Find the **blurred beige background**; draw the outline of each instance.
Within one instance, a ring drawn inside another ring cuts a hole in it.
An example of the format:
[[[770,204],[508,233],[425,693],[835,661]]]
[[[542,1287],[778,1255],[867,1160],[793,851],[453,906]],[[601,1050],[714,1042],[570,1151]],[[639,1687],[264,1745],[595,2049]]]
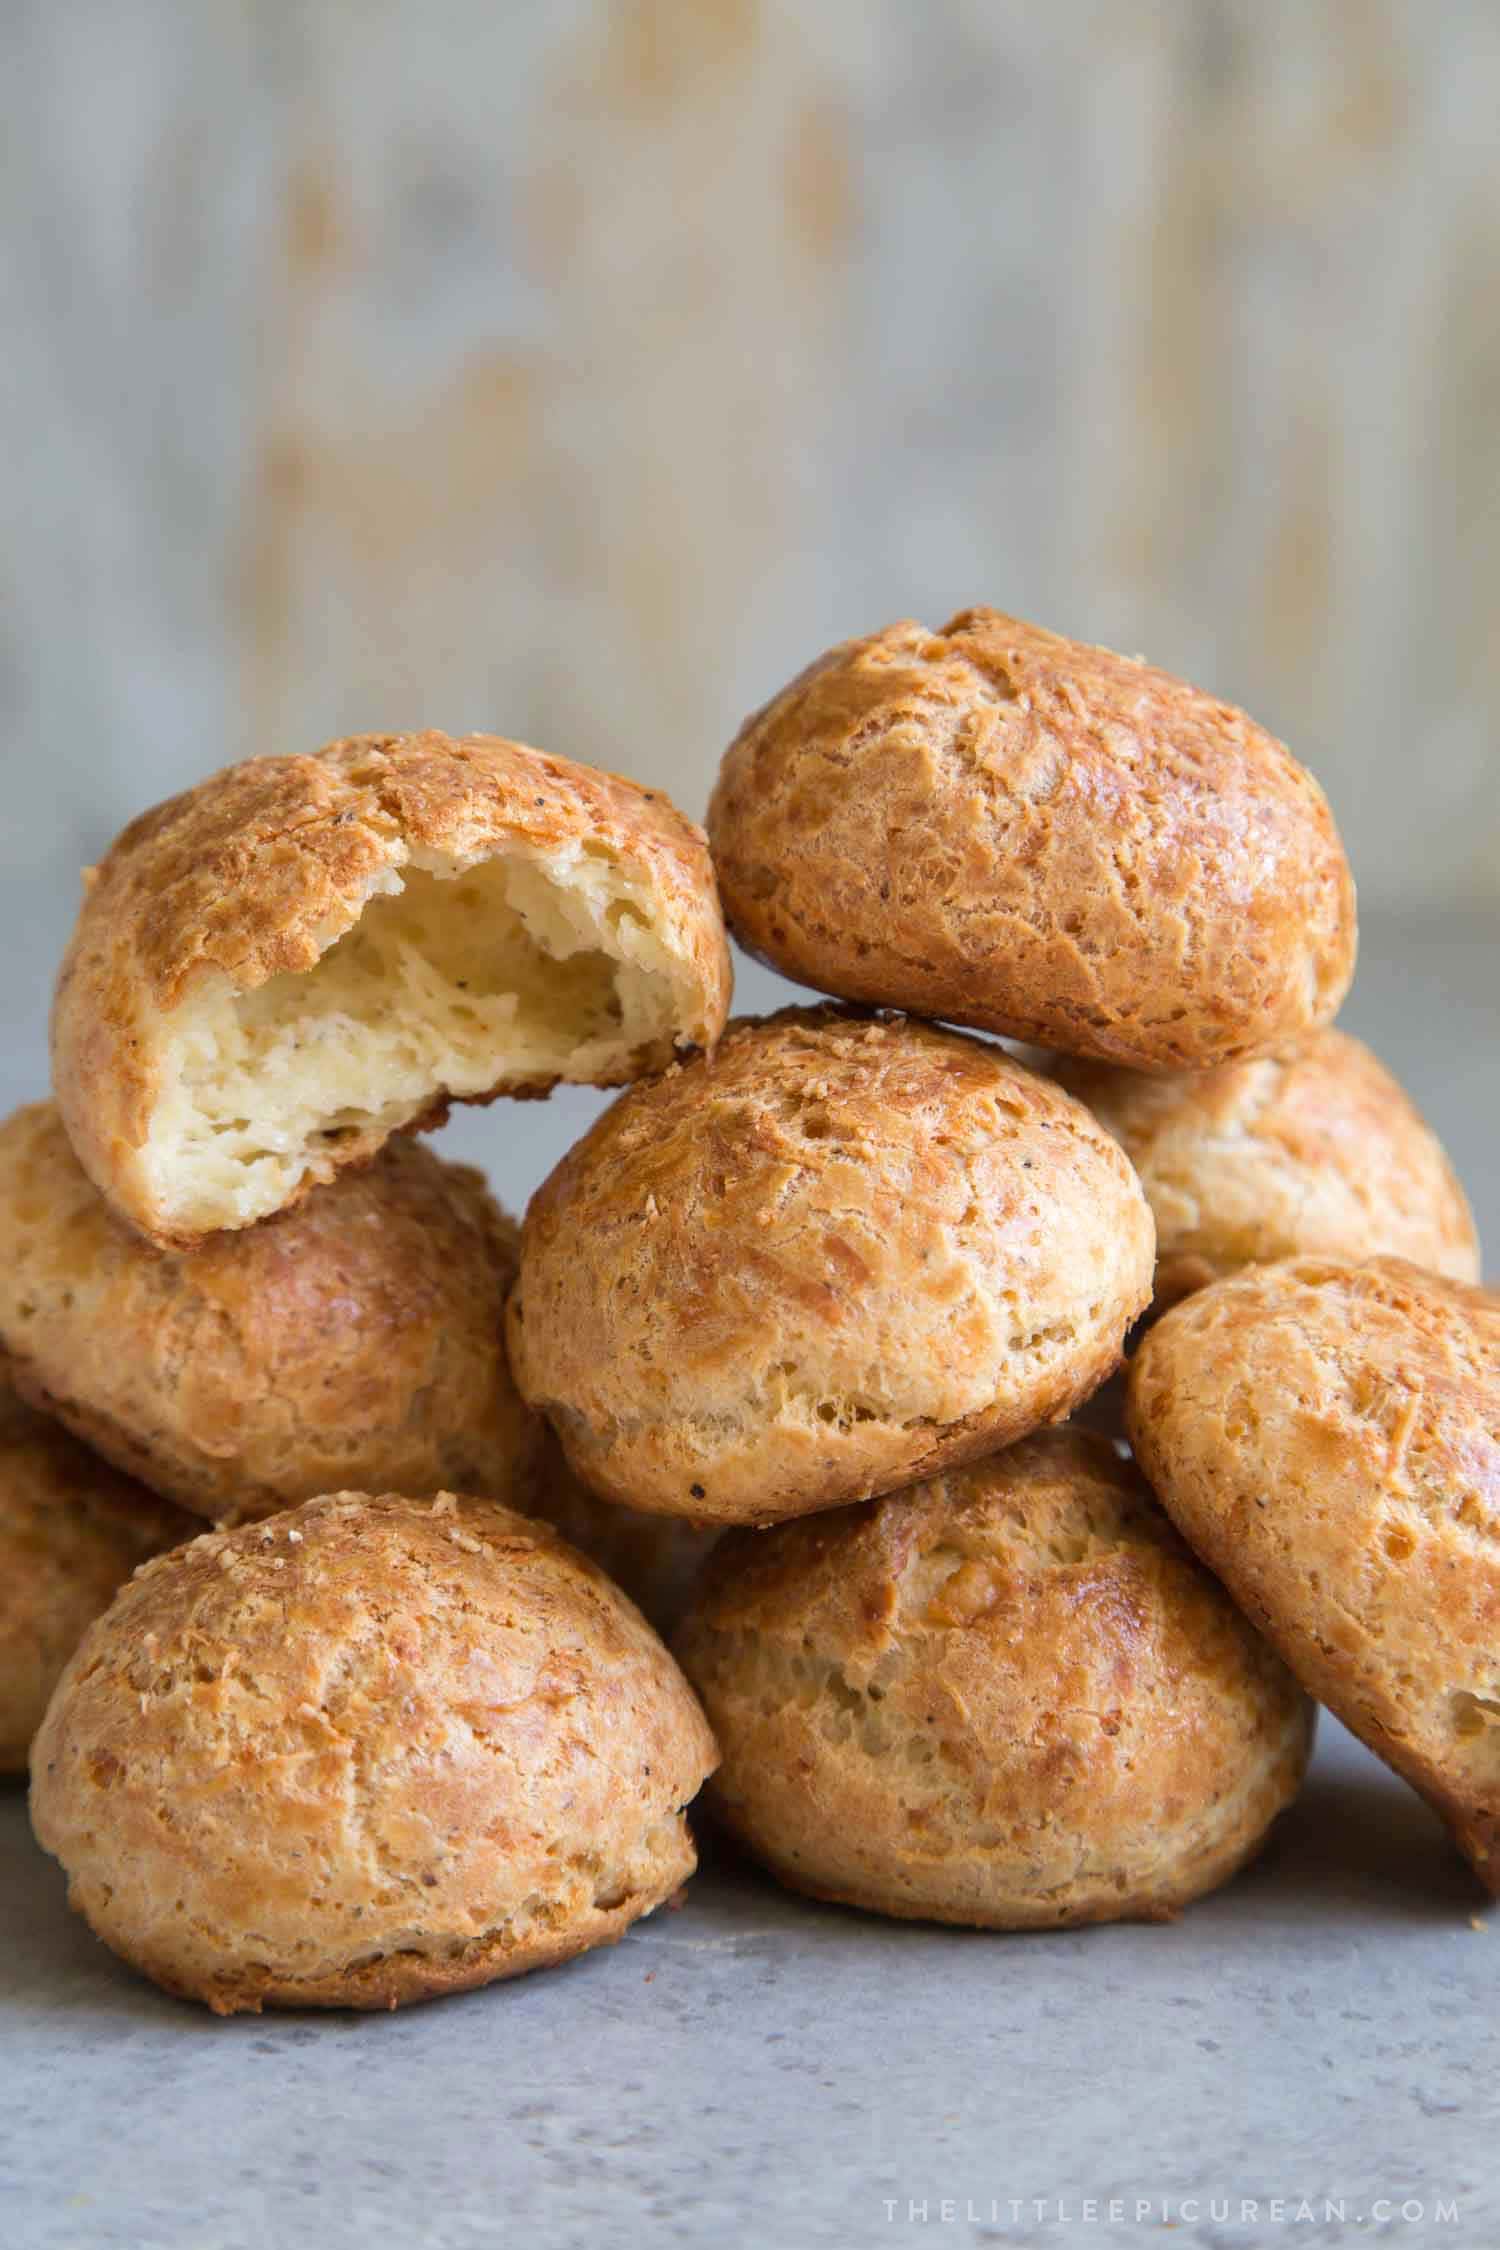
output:
[[[0,871],[45,920],[125,814],[227,759],[368,727],[492,727],[653,780],[700,813],[720,747],[744,711],[832,637],[984,598],[1182,670],[1256,710],[1322,774],[1350,842],[1367,906],[1476,904],[1500,894],[1500,635],[1500,11],[1486,0],[990,0],[577,0],[507,5],[501,0],[10,0],[0,13],[0,68],[7,88],[3,570],[4,824]]]

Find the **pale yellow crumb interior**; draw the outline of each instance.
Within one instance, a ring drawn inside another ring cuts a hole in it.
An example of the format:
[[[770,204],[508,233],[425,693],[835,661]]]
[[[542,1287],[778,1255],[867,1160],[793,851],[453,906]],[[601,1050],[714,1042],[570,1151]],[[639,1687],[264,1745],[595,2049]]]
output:
[[[336,1141],[353,1133],[395,1131],[444,1093],[460,1097],[487,1093],[499,1082],[599,1081],[690,1019],[697,986],[689,966],[662,943],[641,884],[602,845],[586,844],[563,858],[515,849],[465,869],[427,854],[385,871],[355,924],[327,946],[316,965],[240,993],[226,976],[201,984],[167,1022],[162,1092],[143,1156],[159,1198],[185,1224],[218,1228],[246,1225],[280,1207],[309,1172],[325,1176]]]

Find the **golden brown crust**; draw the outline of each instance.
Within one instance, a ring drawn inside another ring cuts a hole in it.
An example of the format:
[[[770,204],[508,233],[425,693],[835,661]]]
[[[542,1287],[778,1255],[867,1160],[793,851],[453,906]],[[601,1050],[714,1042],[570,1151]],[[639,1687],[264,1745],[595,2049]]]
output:
[[[1354,886],[1323,793],[1287,751],[1241,712],[1145,665],[982,608],[964,611],[936,634],[909,620],[831,650],[746,723],[727,753],[707,821],[726,913],[741,942],[798,981],[857,1000],[895,1006],[1146,1070],[1204,1068],[1281,1045],[1333,1017],[1354,973]]]
[[[1120,1141],[1141,1178],[1157,1227],[1156,1310],[1244,1266],[1303,1254],[1358,1259],[1390,1254],[1470,1284],[1480,1279],[1478,1243],[1468,1200],[1437,1138],[1395,1079],[1361,1041],[1329,1029],[1277,1054],[1190,1076],[1151,1076],[1058,1057],[1054,1073]]]
[[[59,1676],[90,1622],[108,1607],[118,1588],[141,1562],[194,1536],[201,1527],[193,1518],[117,1472],[49,1419],[24,1405],[11,1389],[5,1367],[0,1363],[0,1772],[25,1773],[30,1744]]]
[[[11,1355],[16,1388],[125,1470],[207,1518],[245,1520],[357,1480],[422,1496],[456,1486],[519,1501],[544,1437],[516,1391],[504,1352],[501,1308],[516,1267],[516,1232],[473,1169],[444,1162],[414,1140],[394,1141],[368,1169],[347,1175],[261,1227],[212,1237],[192,1252],[160,1252],[112,1214],[75,1159],[53,1104],[24,1107],[0,1126],[0,1342]]]
[[[1117,1146],[1073,1100],[989,1044],[919,1022],[824,1007],[733,1024],[718,1051],[624,1094],[559,1165],[529,1206],[508,1317],[512,1361],[520,1391],[553,1420],[574,1470],[606,1498],[703,1521],[768,1522],[865,1497],[991,1450],[1067,1413],[1117,1366],[1124,1335],[1149,1294],[1154,1235],[1139,1185]]]
[[[1355,1264],[1306,1258],[1251,1269],[1191,1296],[1156,1324],[1131,1365],[1127,1417],[1135,1453],[1180,1528],[1310,1690],[1434,1805],[1489,1888],[1500,1892],[1500,1680],[1495,1649],[1500,1603],[1500,1299],[1390,1259]]]
[[[1003,1453],[878,1502],[760,1533],[726,1533],[675,1641],[719,1738],[723,1759],[709,1801],[752,1851],[793,1888],[883,1913],[1015,1929],[1169,1915],[1234,1873],[1297,1791],[1311,1738],[1311,1711],[1288,1673],[1176,1537],[1139,1476],[1104,1439],[1074,1429],[1042,1433]]]
[[[246,994],[282,973],[306,972],[355,922],[395,869],[430,856],[472,865],[512,847],[552,855],[602,848],[622,856],[647,886],[660,930],[694,995],[675,1031],[600,1081],[619,1082],[669,1062],[677,1049],[712,1045],[727,1014],[732,974],[704,835],[659,792],[495,736],[450,737],[432,730],[410,735],[366,735],[333,742],[313,756],[262,757],[226,769],[132,821],[88,877],[82,909],[59,978],[52,1016],[53,1083],[68,1132],[90,1177],[135,1224],[165,1245],[187,1246],[205,1231],[168,1209],[140,1159],[163,1088],[163,1049],[174,1012],[208,978]],[[388,1128],[343,1129],[285,1201],[376,1153]],[[500,1073],[479,1096],[547,1093],[556,1076]],[[412,1125],[441,1122],[449,1097],[439,1089]]]
[[[674,1894],[695,1863],[684,1812],[716,1758],[706,1722],[671,1658],[625,1597],[546,1526],[486,1502],[444,1496],[431,1504],[342,1493],[232,1533],[212,1533],[138,1574],[81,1645],[48,1712],[33,1758],[32,1815],[38,1838],[65,1866],[72,1903],[107,1944],[168,1989],[227,2013],[269,2005],[390,2007],[540,1967],[606,1941]]]

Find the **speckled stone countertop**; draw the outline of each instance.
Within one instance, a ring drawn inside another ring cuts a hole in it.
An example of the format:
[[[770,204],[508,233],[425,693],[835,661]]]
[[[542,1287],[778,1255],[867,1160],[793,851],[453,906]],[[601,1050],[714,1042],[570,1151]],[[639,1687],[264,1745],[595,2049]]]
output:
[[[683,1907],[637,1927],[618,1948],[546,1974],[389,2018],[270,2016],[219,2023],[140,1984],[67,1915],[57,1871],[31,1845],[21,1793],[0,1799],[0,2243],[8,2250],[532,2250],[662,2243],[776,2250],[961,2243],[1261,2245],[1377,2241],[1489,2246],[1499,2241],[1500,1926],[1422,1804],[1327,1720],[1306,1792],[1257,1866],[1173,1925],[1001,1937],[885,1923],[789,1899],[740,1862],[712,1854]],[[1500,996],[1494,924],[1458,921],[1370,927],[1349,1022],[1408,1081],[1464,1170],[1487,1243],[1500,1246]],[[445,1137],[517,1205],[597,1104],[573,1095],[466,1115]],[[42,1090],[41,1024],[54,915],[10,900],[0,1086],[7,1103]],[[741,1003],[763,1005],[774,982],[749,970]]]

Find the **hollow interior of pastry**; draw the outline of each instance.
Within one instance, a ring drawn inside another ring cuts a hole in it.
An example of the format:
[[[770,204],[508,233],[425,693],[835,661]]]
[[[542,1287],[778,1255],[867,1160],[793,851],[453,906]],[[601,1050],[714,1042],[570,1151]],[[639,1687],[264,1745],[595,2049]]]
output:
[[[306,1176],[325,1177],[339,1141],[378,1141],[448,1095],[459,1099],[562,1082],[609,1083],[637,1074],[653,1049],[664,1056],[694,1039],[699,1003],[695,973],[664,942],[645,885],[603,845],[586,844],[563,860],[517,849],[465,868],[427,854],[385,872],[354,925],[330,941],[315,966],[239,992],[227,977],[202,982],[170,1018],[164,1092],[155,1109],[144,1158],[164,1203],[193,1227],[241,1227],[281,1207]]]

